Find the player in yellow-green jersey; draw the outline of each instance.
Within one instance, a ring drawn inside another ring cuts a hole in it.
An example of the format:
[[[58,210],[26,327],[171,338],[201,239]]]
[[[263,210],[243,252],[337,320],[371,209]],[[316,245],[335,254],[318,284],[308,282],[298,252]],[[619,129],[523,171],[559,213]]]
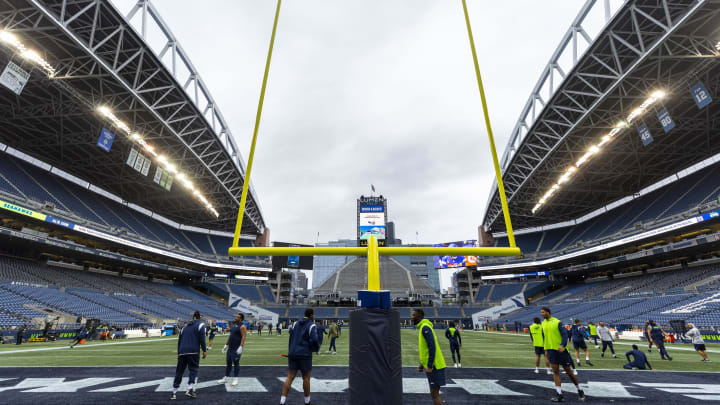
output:
[[[552,371],[544,349],[544,340],[540,318],[536,317],[533,320],[534,323],[529,327],[530,334],[533,344],[536,357],[535,368],[534,372],[537,374],[539,373],[540,356],[545,356],[546,371],[548,375],[552,375]]]
[[[541,314],[544,319],[541,325],[544,338],[544,346],[546,355],[552,367],[554,381],[557,395],[551,399],[554,402],[564,402],[564,398],[562,394],[560,370],[559,369],[561,365],[576,388],[578,393],[578,400],[584,401],[585,397],[583,390],[579,388],[579,382],[573,371],[572,367],[574,363],[566,348],[568,341],[568,332],[559,319],[551,316],[551,310],[544,306],[541,310]]]

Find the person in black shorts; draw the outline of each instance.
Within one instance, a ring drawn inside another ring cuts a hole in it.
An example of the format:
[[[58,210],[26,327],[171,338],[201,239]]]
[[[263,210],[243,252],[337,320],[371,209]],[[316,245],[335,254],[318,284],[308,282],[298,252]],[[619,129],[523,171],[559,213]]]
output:
[[[706,348],[702,335],[698,328],[693,325],[692,323],[688,323],[687,326],[688,331],[686,333],[687,336],[691,338],[695,349],[702,358],[701,362],[710,362],[710,361],[707,355]]]
[[[445,371],[446,365],[436,336],[433,329],[433,324],[428,320],[424,318],[424,310],[417,308],[411,312],[411,320],[418,330],[419,334],[419,355],[420,363],[418,367],[419,372],[425,371],[434,405],[442,405],[443,403],[440,393],[441,387],[446,385]]]
[[[553,372],[553,376],[557,395],[551,399],[554,402],[564,402],[561,385],[561,378],[559,370],[561,365],[576,388],[578,393],[578,399],[582,401],[585,397],[584,392],[579,387],[579,382],[572,369],[573,363],[572,356],[567,352],[568,333],[567,329],[563,326],[562,322],[556,318],[551,316],[550,308],[544,307],[540,310],[543,318],[542,328],[544,339],[544,346],[547,358],[551,365]]]
[[[580,350],[584,350],[585,354],[585,360],[586,364],[591,366],[593,365],[590,361],[589,355],[589,351],[585,342],[587,338],[586,332],[586,328],[584,327],[579,319],[575,319],[574,324],[570,331],[571,338],[575,352],[576,356],[577,366],[580,367]]]
[[[302,373],[305,404],[310,404],[310,382],[312,366],[312,353],[318,351],[319,347],[319,341],[317,327],[314,322],[314,310],[311,308],[307,308],[303,319],[295,322],[289,327],[288,362],[288,375],[283,385],[280,401],[281,405],[285,403],[293,381],[298,371]]]

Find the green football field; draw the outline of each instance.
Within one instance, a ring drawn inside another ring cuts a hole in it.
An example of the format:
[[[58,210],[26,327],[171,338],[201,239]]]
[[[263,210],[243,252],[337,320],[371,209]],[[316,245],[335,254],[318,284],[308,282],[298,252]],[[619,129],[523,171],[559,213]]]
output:
[[[20,346],[12,345],[0,345],[0,366],[152,366],[162,365],[171,366],[175,364],[177,341],[171,337],[109,342],[93,342],[68,350],[68,340],[49,343],[27,343]],[[463,367],[534,367],[534,355],[529,336],[525,335],[463,331],[462,363]],[[660,370],[687,371],[720,371],[720,347],[716,349],[709,343],[710,358],[717,361],[712,363],[702,363],[698,354],[692,350],[692,345],[667,345],[668,349],[674,361],[661,361],[656,350],[649,354],[649,360],[653,367]],[[287,360],[280,355],[287,352],[288,334],[277,336],[249,334],[240,365],[285,365]],[[344,330],[344,335],[337,341],[338,355],[325,354],[330,340],[325,339],[321,353],[314,357],[313,365],[348,365],[348,331]],[[591,361],[596,369],[619,369],[625,362],[624,353],[630,349],[631,342],[615,342],[619,359],[612,359],[607,351],[605,359],[600,357],[600,350],[589,344]],[[417,343],[417,332],[405,328],[402,332],[403,364],[410,367],[418,364]],[[213,365],[225,364],[225,356],[220,352],[228,336],[219,335],[215,339],[206,359],[200,364]],[[436,330],[446,362],[449,366],[453,366],[448,343],[441,330]],[[588,367],[583,362],[581,369]]]

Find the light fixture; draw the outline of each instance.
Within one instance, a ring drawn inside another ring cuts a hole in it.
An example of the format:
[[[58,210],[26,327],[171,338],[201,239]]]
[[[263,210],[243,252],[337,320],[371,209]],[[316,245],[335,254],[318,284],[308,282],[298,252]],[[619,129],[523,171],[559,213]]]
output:
[[[559,177],[557,182],[553,184],[550,188],[538,201],[531,211],[534,215],[556,191],[559,190],[560,186],[568,181],[571,175],[594,155],[598,153],[604,145],[611,141],[613,137],[619,133],[631,123],[635,119],[646,112],[649,107],[659,100],[665,97],[666,93],[662,90],[658,89],[653,92],[640,106],[632,110],[626,119],[617,123],[607,134],[603,135],[598,143],[590,147],[587,152],[578,159],[574,166],[569,167],[565,173]],[[716,46],[720,51],[720,42]]]
[[[42,57],[34,50],[27,48],[15,34],[4,30],[0,32],[0,40],[14,48],[18,52],[25,58],[33,62],[42,68],[49,77],[55,77],[56,70]]]
[[[156,152],[154,146],[145,141],[142,135],[137,132],[133,132],[126,123],[119,119],[113,112],[109,106],[101,105],[96,108],[98,112],[108,119],[113,125],[122,130],[134,141],[141,145],[143,149],[149,153],[159,161],[164,166],[166,170],[174,175],[183,182],[184,186],[203,202],[207,209],[213,213],[215,217],[219,217],[218,213],[212,207],[212,206],[199,190],[195,189],[192,182],[188,179],[186,174],[179,171],[176,165],[170,162],[166,155]]]
[[[209,210],[217,217],[219,217],[218,213],[199,191],[193,187],[192,183],[181,173],[177,170],[176,166],[167,161],[165,156],[158,156],[153,146],[149,144],[143,139],[142,135],[136,132],[132,132],[129,126],[114,114],[110,107],[103,105],[97,106],[97,111],[106,118],[113,123],[113,125],[121,130],[134,141],[141,145],[147,151],[155,157],[164,158],[163,162],[168,170],[182,179],[186,187],[190,190],[204,202]],[[5,30],[0,30],[0,43],[4,43],[13,48],[24,58],[32,62],[42,68],[49,77],[54,77],[56,72],[55,68],[46,61],[37,51],[27,48],[15,34]]]

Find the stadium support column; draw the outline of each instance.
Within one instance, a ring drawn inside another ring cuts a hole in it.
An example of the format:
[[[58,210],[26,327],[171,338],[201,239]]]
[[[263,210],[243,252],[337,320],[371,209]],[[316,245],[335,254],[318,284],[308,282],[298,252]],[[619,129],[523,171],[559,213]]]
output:
[[[376,238],[372,235],[368,243],[368,290],[358,290],[358,303],[361,308],[350,312],[350,347],[349,360],[350,364],[349,381],[350,405],[391,404],[402,404],[402,366],[399,312],[391,308],[390,291],[379,289],[379,258]]]

